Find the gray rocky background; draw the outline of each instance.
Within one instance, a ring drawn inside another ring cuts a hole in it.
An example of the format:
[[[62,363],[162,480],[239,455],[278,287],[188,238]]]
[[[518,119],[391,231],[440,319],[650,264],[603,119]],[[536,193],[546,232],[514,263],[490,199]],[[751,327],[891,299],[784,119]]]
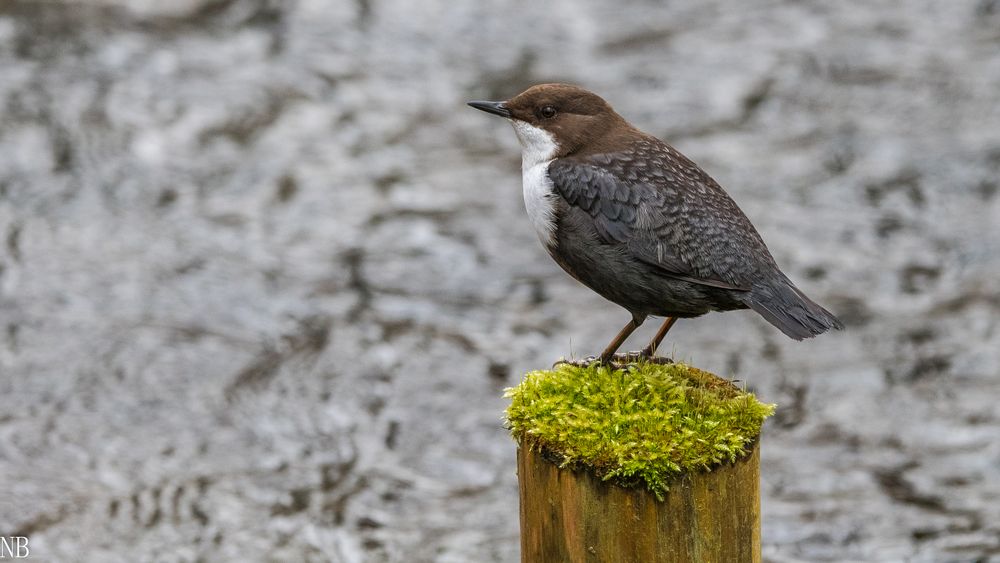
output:
[[[0,535],[27,535],[37,561],[154,561],[517,562],[516,450],[502,427],[503,389],[562,355],[595,353],[628,317],[567,277],[543,253],[522,211],[517,143],[507,124],[463,106],[467,99],[502,99],[543,80],[575,81],[603,94],[633,123],[668,140],[708,169],[746,210],[791,278],[847,322],[848,331],[794,343],[748,311],[679,322],[664,347],[678,358],[741,380],[781,407],[766,427],[763,448],[763,542],[766,561],[1000,561],[1000,6],[996,0],[841,2],[774,0],[664,2],[371,0],[124,0],[45,2],[4,0],[0,13]],[[651,322],[629,346],[637,349],[655,328]]]

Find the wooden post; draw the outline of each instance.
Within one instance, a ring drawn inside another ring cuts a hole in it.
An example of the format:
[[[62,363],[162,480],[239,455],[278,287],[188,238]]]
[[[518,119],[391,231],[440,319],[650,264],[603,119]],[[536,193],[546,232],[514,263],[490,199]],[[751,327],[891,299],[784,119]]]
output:
[[[761,561],[759,468],[759,439],[748,454],[734,462],[717,466],[710,471],[685,473],[672,482],[662,502],[644,487],[627,488],[602,480],[586,470],[561,469],[538,452],[519,442],[518,459],[522,563],[740,563]]]
[[[551,370],[529,372],[518,386],[506,390],[511,403],[507,410],[507,424],[518,443],[518,462],[522,563],[759,563],[761,559],[759,469],[759,437],[764,420],[774,412],[775,405],[761,403],[755,395],[716,375],[682,363],[659,360],[607,366],[595,364],[560,363]]]

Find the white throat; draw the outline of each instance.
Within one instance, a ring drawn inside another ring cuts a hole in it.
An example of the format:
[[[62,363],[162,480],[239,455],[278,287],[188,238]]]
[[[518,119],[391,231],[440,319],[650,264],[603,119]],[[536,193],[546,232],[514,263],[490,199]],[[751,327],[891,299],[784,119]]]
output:
[[[547,249],[554,246],[556,223],[553,185],[547,174],[549,164],[555,157],[558,147],[553,135],[545,130],[518,120],[510,121],[522,146],[522,171],[523,195],[526,211],[539,239]]]

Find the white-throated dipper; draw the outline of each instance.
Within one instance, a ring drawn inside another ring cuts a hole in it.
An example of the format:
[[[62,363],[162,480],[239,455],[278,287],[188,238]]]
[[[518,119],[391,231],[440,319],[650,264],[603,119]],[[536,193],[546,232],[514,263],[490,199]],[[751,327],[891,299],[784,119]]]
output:
[[[629,124],[600,97],[579,87],[565,84],[541,84],[503,102],[469,101],[471,107],[509,119],[522,146],[523,194],[527,213],[545,249],[566,272],[599,294],[629,311],[633,317],[598,358],[604,363],[610,362],[623,342],[650,315],[668,317],[641,355],[650,359],[676,319],[696,317],[710,312],[751,308],[788,336],[798,341],[843,326],[836,317],[804,295],[778,267],[759,234],[730,196],[703,170],[671,146]]]

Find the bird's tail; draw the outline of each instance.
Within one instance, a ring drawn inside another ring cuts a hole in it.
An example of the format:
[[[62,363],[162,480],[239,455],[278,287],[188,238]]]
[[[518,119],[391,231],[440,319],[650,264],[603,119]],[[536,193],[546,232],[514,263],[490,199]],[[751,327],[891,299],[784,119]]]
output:
[[[753,287],[744,298],[745,303],[788,336],[796,340],[800,340],[818,335],[832,329],[843,329],[843,323],[831,313],[807,297],[782,274],[773,283]]]

